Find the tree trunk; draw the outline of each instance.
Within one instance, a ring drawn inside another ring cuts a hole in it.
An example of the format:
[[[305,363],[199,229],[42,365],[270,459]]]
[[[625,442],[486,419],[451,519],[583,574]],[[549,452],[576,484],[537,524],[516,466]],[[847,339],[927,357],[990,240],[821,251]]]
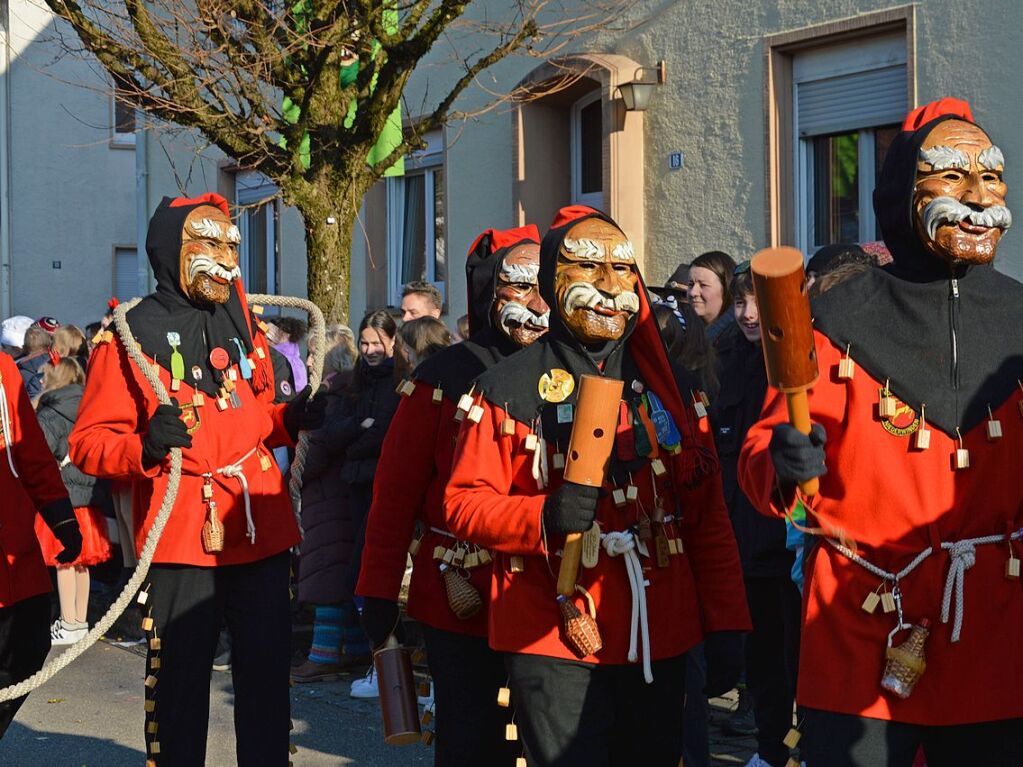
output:
[[[348,323],[351,267],[351,247],[353,230],[359,206],[350,209],[343,195],[339,201],[332,200],[327,192],[296,201],[296,206],[304,217],[307,258],[307,297],[321,308],[327,321]]]

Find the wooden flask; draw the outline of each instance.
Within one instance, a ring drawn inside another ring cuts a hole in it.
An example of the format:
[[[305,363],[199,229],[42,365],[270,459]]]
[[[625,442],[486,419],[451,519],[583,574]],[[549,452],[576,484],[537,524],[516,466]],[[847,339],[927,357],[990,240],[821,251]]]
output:
[[[581,375],[574,423],[570,438],[564,475],[566,481],[598,488],[603,485],[611,455],[624,382],[620,380],[589,375]],[[574,593],[581,555],[581,533],[572,533],[566,537],[558,578],[557,593],[570,598]]]
[[[400,646],[396,638],[391,634],[382,648],[374,652],[373,662],[377,675],[385,744],[400,745],[418,742],[422,734],[411,657],[408,650]]]
[[[751,261],[751,273],[762,329],[761,337],[769,383],[786,395],[790,424],[803,434],[809,434],[811,425],[806,391],[817,382],[819,374],[802,252],[790,247],[777,247],[760,250]],[[816,495],[819,487],[818,478],[800,483],[800,489],[808,496]]]

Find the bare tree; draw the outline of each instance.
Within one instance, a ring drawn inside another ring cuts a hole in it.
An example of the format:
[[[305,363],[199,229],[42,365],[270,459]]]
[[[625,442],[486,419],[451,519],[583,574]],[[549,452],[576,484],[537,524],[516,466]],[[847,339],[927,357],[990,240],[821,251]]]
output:
[[[365,192],[409,152],[424,145],[418,137],[456,117],[455,102],[482,72],[513,53],[548,57],[578,37],[600,27],[610,18],[608,4],[581,3],[570,11],[555,0],[510,0],[498,4],[481,0],[296,0],[191,0],[45,0],[54,13],[73,27],[82,45],[75,52],[93,55],[111,75],[119,98],[163,120],[197,130],[242,167],[260,171],[277,185],[285,202],[296,207],[305,219],[309,296],[332,319],[347,319],[350,282],[350,249],[356,217]],[[436,61],[438,42],[454,37],[472,44],[473,50],[456,53],[453,70],[442,67],[447,88],[402,129],[399,105],[410,77],[429,55]],[[532,92],[490,94],[490,101],[538,95]]]

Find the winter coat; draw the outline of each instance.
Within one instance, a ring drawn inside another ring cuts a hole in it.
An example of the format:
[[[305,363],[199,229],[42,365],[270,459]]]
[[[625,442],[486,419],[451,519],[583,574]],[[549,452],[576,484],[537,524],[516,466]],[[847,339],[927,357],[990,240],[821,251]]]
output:
[[[330,440],[346,452],[341,472],[342,480],[349,483],[372,483],[385,435],[398,405],[399,397],[395,390],[393,360],[389,359],[374,368],[360,361],[352,391],[345,399],[344,418],[337,420],[328,427]],[[373,424],[368,428],[361,428],[366,418],[373,418]]]
[[[31,400],[35,400],[42,392],[42,366],[51,360],[49,355],[44,351],[30,356],[21,357],[17,362],[17,366],[25,386],[27,394]]]
[[[68,438],[76,420],[84,388],[76,383],[61,388],[43,392],[38,402],[36,415],[50,450],[60,467],[61,475],[73,506],[78,507],[92,506],[103,509],[112,506],[108,483],[85,474],[70,461],[65,461],[68,456]]]
[[[325,425],[310,434],[303,477],[302,500],[302,521],[304,532],[298,576],[298,597],[300,601],[316,604],[337,604],[352,599],[347,583],[347,574],[352,562],[359,525],[352,513],[348,485],[340,478],[345,456],[344,448],[330,439],[332,425],[345,419],[346,395],[351,382],[351,374],[338,374],[331,379],[323,396],[327,398]]]
[[[767,388],[767,379],[762,350],[759,345],[751,343],[744,337],[738,324],[733,322],[719,337],[716,346],[716,371],[720,384],[720,391],[710,410],[711,425],[720,462],[724,496],[738,545],[744,574],[747,578],[785,576],[790,572],[793,554],[785,548],[785,525],[782,520],[765,517],[758,512],[738,485],[737,470],[739,455],[746,433],[759,419]]]

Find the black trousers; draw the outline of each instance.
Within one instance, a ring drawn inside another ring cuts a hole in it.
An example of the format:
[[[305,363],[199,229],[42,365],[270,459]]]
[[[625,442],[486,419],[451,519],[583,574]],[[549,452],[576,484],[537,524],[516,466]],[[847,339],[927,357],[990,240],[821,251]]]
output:
[[[754,715],[758,730],[758,752],[761,758],[776,767],[783,767],[789,758],[789,750],[782,741],[793,723],[793,710],[798,666],[801,619],[801,596],[795,584],[787,575],[770,578],[747,578],[745,584],[753,628],[745,643],[747,684],[754,701]]]
[[[41,668],[50,649],[50,636],[49,632],[51,607],[49,594],[42,594],[25,599],[7,607],[0,608],[0,689],[23,681]],[[0,704],[0,738],[2,738],[27,696]]]
[[[148,755],[162,767],[202,767],[205,763],[211,669],[221,625],[226,625],[230,633],[237,763],[242,767],[288,765],[289,758],[290,703],[289,680],[290,654],[289,555],[287,551],[254,563],[209,568],[178,565],[155,565],[150,569],[147,605],[155,625],[148,635],[146,703],[146,738]],[[159,649],[153,649],[152,638],[159,638]]]
[[[685,691],[685,655],[654,662],[652,666],[654,682],[646,685],[640,664],[618,665],[596,665],[536,655],[508,654],[506,660],[516,718],[529,767],[677,767],[682,753],[682,729],[680,723]]]
[[[805,709],[801,745],[802,756],[809,767],[911,767],[919,746],[923,747],[928,767],[1019,767],[1023,762],[1023,718],[954,726],[922,726],[867,718],[812,709]]]
[[[513,767],[515,758],[521,754],[521,747],[517,741],[505,741],[505,727],[512,719],[512,709],[497,706],[498,690],[506,684],[507,676],[502,655],[490,649],[485,638],[462,635],[423,625],[428,664],[433,678],[436,709],[435,746],[434,764],[438,767],[477,767],[489,765]]]

